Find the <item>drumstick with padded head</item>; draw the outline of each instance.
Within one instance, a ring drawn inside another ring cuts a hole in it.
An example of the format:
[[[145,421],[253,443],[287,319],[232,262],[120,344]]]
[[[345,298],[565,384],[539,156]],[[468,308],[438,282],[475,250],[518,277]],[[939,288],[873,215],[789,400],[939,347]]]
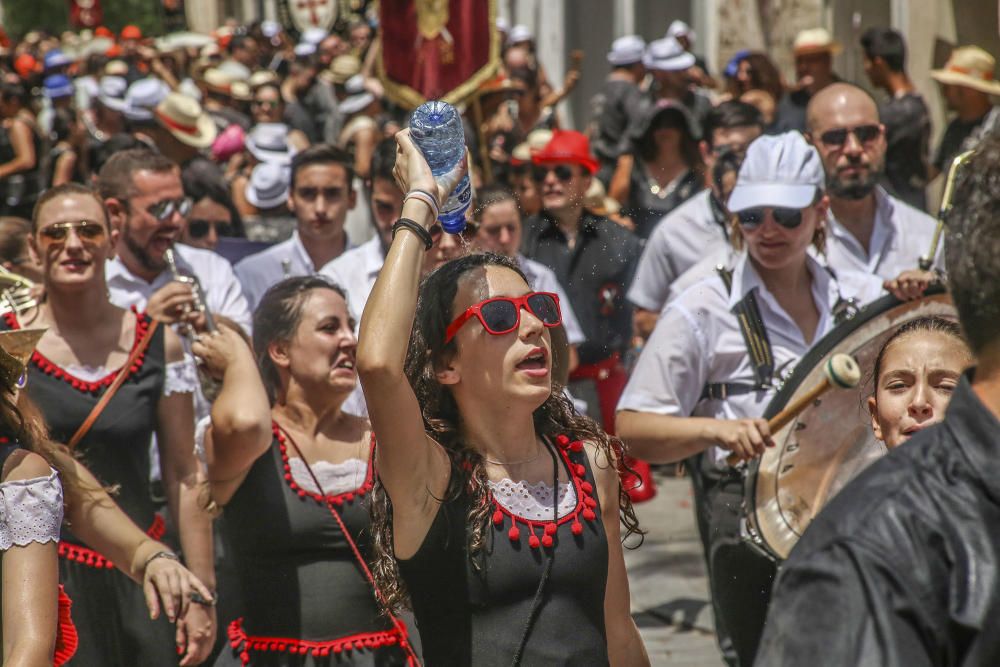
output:
[[[824,366],[824,377],[813,387],[793,401],[767,422],[772,435],[778,432],[794,419],[828,390],[832,388],[847,389],[857,387],[860,382],[861,374],[859,366],[854,358],[847,354],[839,353],[830,357]],[[726,459],[726,463],[731,466],[738,464],[742,460],[737,454],[730,454]]]

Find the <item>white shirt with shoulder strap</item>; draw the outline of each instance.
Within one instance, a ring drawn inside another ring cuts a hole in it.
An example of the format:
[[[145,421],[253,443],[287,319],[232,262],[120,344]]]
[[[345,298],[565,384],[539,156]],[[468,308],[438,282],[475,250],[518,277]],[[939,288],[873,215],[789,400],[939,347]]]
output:
[[[744,253],[738,254],[732,276],[732,290],[728,291],[719,275],[707,276],[681,294],[665,308],[654,331],[642,352],[618,405],[618,409],[681,417],[695,416],[722,419],[760,418],[776,391],[772,388],[730,396],[723,400],[701,399],[704,388],[711,383],[754,384],[754,371],[741,330],[733,309],[750,291],[755,291],[760,312],[772,348],[775,380],[787,377],[806,351],[834,327],[833,309],[840,299],[854,298],[861,304],[870,303],[882,294],[882,280],[873,276],[846,271],[838,272],[836,279],[810,256],[806,260],[812,278],[812,295],[820,317],[813,340],[807,341],[798,327],[766,287]],[[715,446],[716,461],[723,461],[727,452]]]

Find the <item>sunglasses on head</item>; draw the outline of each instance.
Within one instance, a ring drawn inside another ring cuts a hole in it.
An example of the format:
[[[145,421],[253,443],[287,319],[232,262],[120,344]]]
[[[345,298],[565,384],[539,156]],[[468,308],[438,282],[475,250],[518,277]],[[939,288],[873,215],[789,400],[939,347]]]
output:
[[[553,166],[533,165],[532,170],[532,179],[538,182],[543,182],[547,177],[550,172],[554,172],[557,179],[562,182],[569,182],[573,177],[574,173],[571,167],[563,164]]]
[[[853,134],[860,144],[864,145],[872,142],[881,134],[882,130],[880,126],[876,124],[870,124],[868,125],[862,125],[851,128],[840,128],[828,130],[820,135],[821,142],[826,146],[837,147],[843,146],[847,141],[848,134]]]
[[[95,221],[83,220],[84,221],[58,223],[41,228],[37,232],[41,247],[45,250],[53,246],[64,244],[68,239],[70,231],[73,230],[82,243],[90,245],[96,245],[103,241],[107,234],[104,224]]]
[[[159,222],[166,222],[172,218],[176,212],[182,217],[186,217],[190,213],[193,203],[190,197],[181,197],[176,199],[167,199],[161,200],[147,207],[146,211],[151,215]]]
[[[737,215],[740,224],[743,229],[751,231],[762,225],[765,219],[767,210],[771,210],[774,219],[776,223],[787,229],[794,229],[802,223],[802,211],[798,209],[781,207],[760,207],[740,211]]]
[[[445,337],[445,343],[450,342],[465,323],[473,317],[477,317],[486,331],[493,335],[502,335],[512,332],[519,327],[521,309],[525,309],[541,321],[544,326],[549,328],[561,325],[561,314],[558,297],[555,293],[539,292],[532,292],[519,297],[497,297],[488,299],[471,306],[448,326]]]
[[[217,236],[231,236],[233,231],[231,223],[224,221],[218,221],[202,219],[193,219],[188,222],[188,233],[192,238],[199,239],[206,237],[214,226]]]

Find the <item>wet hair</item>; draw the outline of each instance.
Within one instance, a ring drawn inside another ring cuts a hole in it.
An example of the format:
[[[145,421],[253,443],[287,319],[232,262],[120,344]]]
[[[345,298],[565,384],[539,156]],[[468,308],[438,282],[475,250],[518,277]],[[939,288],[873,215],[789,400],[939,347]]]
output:
[[[295,187],[297,175],[300,170],[311,165],[326,164],[333,164],[341,166],[345,170],[347,177],[347,191],[351,191],[354,177],[353,159],[347,151],[329,144],[316,144],[295,155],[291,163],[290,182],[293,192]]]
[[[878,382],[881,376],[884,358],[889,347],[903,337],[913,334],[923,332],[941,333],[951,337],[961,343],[963,347],[967,347],[966,341],[962,334],[960,326],[955,322],[946,318],[932,315],[919,317],[906,322],[895,331],[883,344],[876,355],[869,381],[872,397],[876,394]]]
[[[31,224],[31,230],[32,234],[37,228],[39,215],[43,207],[52,200],[70,195],[75,195],[88,196],[94,199],[99,205],[103,215],[103,221],[106,227],[110,224],[107,211],[102,197],[92,189],[78,183],[72,182],[68,182],[45,190],[39,197],[33,209]]]
[[[253,348],[257,358],[258,366],[269,400],[273,404],[281,384],[279,373],[268,352],[268,347],[272,342],[290,340],[295,334],[301,322],[306,301],[313,291],[319,289],[328,289],[340,295],[346,302],[347,296],[343,288],[321,276],[317,275],[286,278],[269,288],[262,298],[253,315]]]
[[[1000,345],[1000,225],[996,224],[1000,216],[1000,138],[991,135],[981,143],[969,161],[959,171],[956,177],[950,211],[946,218],[949,230],[945,238],[945,263],[948,275],[949,289],[958,312],[962,328],[973,352],[977,356],[991,346]]]
[[[712,108],[705,116],[703,131],[703,138],[710,147],[714,144],[714,131],[720,129],[729,129],[739,127],[752,127],[763,128],[763,118],[761,112],[754,106],[744,102],[731,100]]]
[[[127,200],[134,192],[134,177],[137,172],[143,170],[155,173],[162,173],[179,170],[178,165],[169,158],[148,148],[135,148],[114,153],[101,168],[98,177],[97,187],[101,197],[105,199],[114,198],[120,200]]]
[[[474,219],[478,221],[486,210],[491,206],[507,201],[511,201],[517,207],[517,199],[515,194],[509,189],[501,185],[487,185],[476,191],[476,200],[474,208]],[[520,218],[520,213],[518,208],[519,216]]]
[[[231,223],[235,237],[245,238],[245,233],[241,216],[232,199],[229,189],[218,179],[206,178],[195,170],[184,170],[181,177],[184,192],[195,204],[206,198],[227,209],[230,214]]]
[[[451,391],[436,380],[435,372],[457,348],[454,340],[445,343],[446,328],[453,318],[453,308],[459,286],[468,273],[494,266],[509,269],[527,281],[515,261],[502,255],[490,253],[475,253],[447,262],[427,276],[420,286],[415,318],[406,358],[405,373],[420,406],[426,433],[443,447],[451,460],[451,474],[443,503],[464,494],[468,497],[468,552],[474,567],[480,569],[486,542],[486,531],[491,508],[488,498],[487,475],[483,456],[460,437],[462,417]],[[390,609],[396,610],[408,605],[408,595],[394,558],[392,504],[377,475],[371,499],[373,556],[372,569],[377,588],[383,592]],[[609,461],[617,460],[622,466],[623,447],[620,441],[609,436],[591,419],[577,414],[559,383],[553,382],[551,394],[534,412],[534,424],[538,435],[554,437],[560,434],[596,444]],[[619,485],[620,516],[626,530],[625,537],[640,532],[636,515],[626,491]]]
[[[906,57],[906,47],[904,38],[899,32],[890,28],[878,27],[869,28],[861,37],[860,42],[863,51],[870,61],[880,57],[891,72],[904,72]]]

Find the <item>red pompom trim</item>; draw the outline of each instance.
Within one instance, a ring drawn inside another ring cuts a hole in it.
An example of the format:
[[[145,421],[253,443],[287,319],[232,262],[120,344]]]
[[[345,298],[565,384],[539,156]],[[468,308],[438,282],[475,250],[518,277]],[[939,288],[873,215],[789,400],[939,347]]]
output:
[[[71,613],[72,601],[65,592],[64,586],[60,584],[58,588],[58,610],[57,635],[53,661],[54,667],[59,667],[69,661],[76,653],[79,643],[79,639],[76,627],[72,620]]]
[[[354,490],[335,495],[326,496],[304,489],[296,482],[291,474],[287,445],[287,439],[276,422],[272,421],[272,431],[278,443],[284,471],[284,478],[290,488],[301,499],[311,498],[318,503],[324,505],[329,501],[339,506],[346,502],[353,502],[356,496],[363,496],[373,488],[374,482],[374,450],[376,442],[374,433],[372,432],[366,478],[362,485]]]
[[[242,626],[243,618],[232,621],[226,630],[230,646],[237,651],[244,666],[251,664],[250,652],[284,652],[294,655],[303,655],[310,654],[314,657],[324,657],[357,650],[373,650],[384,647],[398,645],[404,648],[408,646],[408,638],[405,626],[390,630],[355,634],[332,640],[314,641],[298,639],[247,635]]]
[[[40,352],[36,350],[32,353],[31,362],[40,372],[61,380],[80,392],[95,394],[112,384],[119,373],[124,371],[131,376],[138,373],[144,362],[146,351],[140,353],[131,367],[116,369],[97,381],[86,381],[72,375],[50,360]],[[145,336],[152,320],[146,313],[140,313],[134,306],[130,309],[136,315],[136,324],[134,341],[130,353],[137,347]],[[6,324],[10,330],[16,330],[22,328],[14,312],[6,312],[4,316]]]
[[[115,567],[112,561],[97,551],[81,545],[72,544],[60,541],[57,548],[59,557],[99,569],[111,569]],[[165,521],[159,514],[155,514],[152,523],[145,533],[154,540],[160,540],[166,532]]]

